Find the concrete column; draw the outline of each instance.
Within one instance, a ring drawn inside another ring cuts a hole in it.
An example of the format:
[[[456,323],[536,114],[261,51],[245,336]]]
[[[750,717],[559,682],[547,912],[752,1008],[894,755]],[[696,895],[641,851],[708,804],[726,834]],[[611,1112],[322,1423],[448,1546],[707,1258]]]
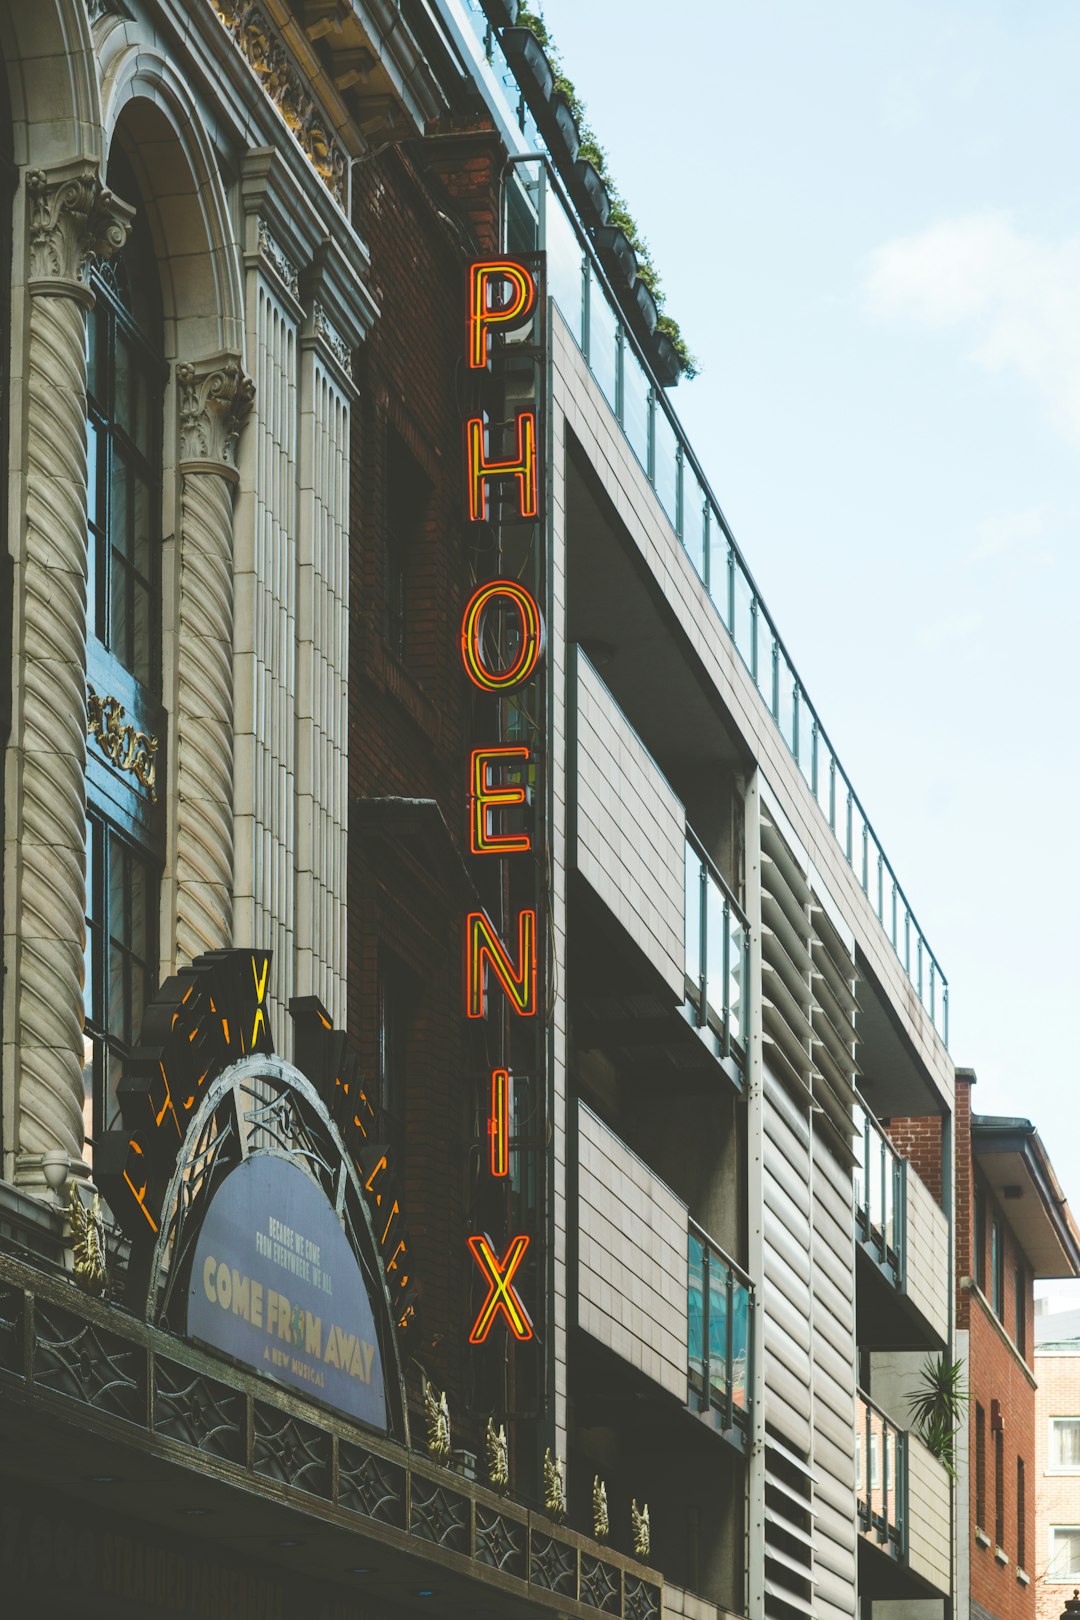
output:
[[[234,771],[233,606],[233,500],[237,483],[236,446],[254,395],[254,384],[243,374],[237,355],[221,354],[200,363],[181,363],[176,370],[180,432],[181,518],[179,573],[179,632],[177,644],[177,727],[176,938],[177,966],[204,952],[233,945]]]
[[[94,297],[86,281],[94,260],[109,257],[123,246],[135,211],[103,188],[93,163],[81,160],[47,171],[27,171],[30,312],[27,369],[26,527],[16,569],[16,651],[13,759],[15,812],[9,819],[14,890],[7,965],[14,999],[14,1068],[17,1115],[16,1182],[44,1194],[43,1155],[63,1154],[71,1167],[81,1167],[84,1147],[82,997],[85,889],[85,825],[87,515],[85,322]]]

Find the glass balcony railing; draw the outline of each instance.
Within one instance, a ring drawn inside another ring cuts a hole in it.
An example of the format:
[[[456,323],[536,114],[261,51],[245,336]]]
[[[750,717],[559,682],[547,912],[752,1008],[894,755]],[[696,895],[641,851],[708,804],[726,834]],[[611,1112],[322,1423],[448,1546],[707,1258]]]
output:
[[[670,522],[687,553],[821,811],[941,1039],[948,1046],[948,989],[946,980],[786,650],[701,467],[662,388],[656,387],[636,337],[623,319],[606,274],[564,194],[507,60],[478,0],[442,0],[450,12],[463,19],[464,32],[501,123],[515,134],[520,147],[514,157],[533,206],[527,222],[508,200],[510,249],[546,251],[549,295],[554,299]]]
[[[724,880],[694,835],[688,831],[686,846],[685,939],[687,992],[699,1027],[710,1025],[720,1039],[722,1055],[744,1058],[747,1027],[747,990],[749,939],[747,920]]]
[[[749,1432],[751,1394],[753,1287],[745,1273],[692,1222],[688,1234],[688,1355],[689,1403],[701,1410],[719,1413],[725,1431]]]
[[[906,1432],[900,1429],[860,1391],[856,1403],[855,1466],[859,1522],[861,1531],[875,1533],[878,1541],[898,1557],[903,1550],[906,1519]]]
[[[852,1144],[858,1160],[853,1172],[855,1216],[858,1233],[863,1243],[871,1247],[882,1267],[891,1273],[894,1282],[899,1282],[903,1274],[904,1180],[904,1162],[862,1102],[856,1104],[855,1125],[862,1128]]]

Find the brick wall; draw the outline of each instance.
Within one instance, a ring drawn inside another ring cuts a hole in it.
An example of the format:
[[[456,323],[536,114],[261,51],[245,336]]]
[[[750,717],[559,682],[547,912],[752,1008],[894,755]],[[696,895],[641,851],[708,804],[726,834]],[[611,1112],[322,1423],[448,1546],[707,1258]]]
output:
[[[942,1117],[936,1115],[924,1117],[897,1116],[881,1121],[882,1126],[894,1146],[915,1168],[919,1176],[938,1204],[942,1205]]]

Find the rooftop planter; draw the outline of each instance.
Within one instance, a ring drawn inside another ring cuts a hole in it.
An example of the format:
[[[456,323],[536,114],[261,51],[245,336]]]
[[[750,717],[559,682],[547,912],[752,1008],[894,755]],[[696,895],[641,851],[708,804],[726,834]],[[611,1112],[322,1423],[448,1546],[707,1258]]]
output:
[[[652,341],[652,356],[657,375],[662,385],[666,387],[675,386],[678,382],[682,373],[683,366],[674,342],[666,332],[655,332]]]
[[[564,155],[567,162],[572,163],[576,160],[580,144],[580,133],[568,99],[562,91],[555,91],[549,102],[547,111],[552,128],[548,133],[549,143],[554,151],[555,141],[561,143],[560,157]]]
[[[593,220],[601,226],[605,225],[610,211],[610,202],[607,189],[597,169],[587,159],[579,158],[573,166],[573,173],[576,183],[579,205],[585,205]]]
[[[658,316],[658,310],[656,301],[647,285],[639,276],[634,286],[634,297],[642,320],[649,337],[655,332]]]
[[[637,258],[629,239],[620,228],[609,225],[604,225],[594,231],[594,238],[598,249],[603,259],[617,268],[626,281],[632,285],[637,275]]]
[[[515,26],[504,30],[501,36],[501,43],[507,59],[533,107],[537,101],[545,102],[550,99],[554,85],[554,72],[542,47],[530,29]]]

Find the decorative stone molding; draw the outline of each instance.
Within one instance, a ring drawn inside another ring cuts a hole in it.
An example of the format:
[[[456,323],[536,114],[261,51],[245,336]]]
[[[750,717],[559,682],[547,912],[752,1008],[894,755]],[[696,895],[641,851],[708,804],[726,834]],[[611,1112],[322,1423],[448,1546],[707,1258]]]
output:
[[[316,337],[320,339],[350,381],[353,381],[353,353],[350,346],[332,321],[321,301],[316,300],[313,309],[313,326]]]
[[[331,126],[262,9],[250,0],[209,0],[214,10],[265,94],[302,149],[324,186],[340,208],[345,209],[348,162],[345,150],[335,138]]]
[[[82,160],[50,171],[35,169],[26,173],[26,187],[29,203],[30,291],[72,295],[74,286],[84,286],[96,261],[111,257],[124,246],[134,215],[134,209],[102,186],[94,163]]]
[[[116,253],[126,239],[135,211],[102,187],[93,164],[79,160],[47,171],[31,170],[26,177],[29,211],[30,306],[27,366],[26,526],[23,538],[18,653],[23,663],[16,720],[18,787],[18,856],[12,912],[15,950],[7,968],[14,978],[17,1122],[17,1181],[46,1197],[58,1154],[67,1158],[73,1173],[84,1174],[82,968],[85,926],[86,602],[87,556],[86,538],[85,315],[91,296],[84,280],[94,262]]]
[[[245,376],[236,355],[218,355],[207,361],[178,365],[182,473],[177,712],[177,955],[183,963],[206,951],[231,946],[233,927],[233,863],[234,720],[233,675],[233,504],[237,442],[254,398],[254,383]]]
[[[298,269],[278,242],[264,221],[260,219],[258,223],[258,246],[260,255],[276,273],[295,298],[299,297],[299,276]]]
[[[211,463],[211,469],[235,478],[235,456],[241,428],[251,408],[254,397],[254,384],[243,372],[238,360],[230,356],[219,356],[198,366],[186,362],[177,365],[176,376],[179,389],[180,461],[182,470],[189,470],[191,463]]]

